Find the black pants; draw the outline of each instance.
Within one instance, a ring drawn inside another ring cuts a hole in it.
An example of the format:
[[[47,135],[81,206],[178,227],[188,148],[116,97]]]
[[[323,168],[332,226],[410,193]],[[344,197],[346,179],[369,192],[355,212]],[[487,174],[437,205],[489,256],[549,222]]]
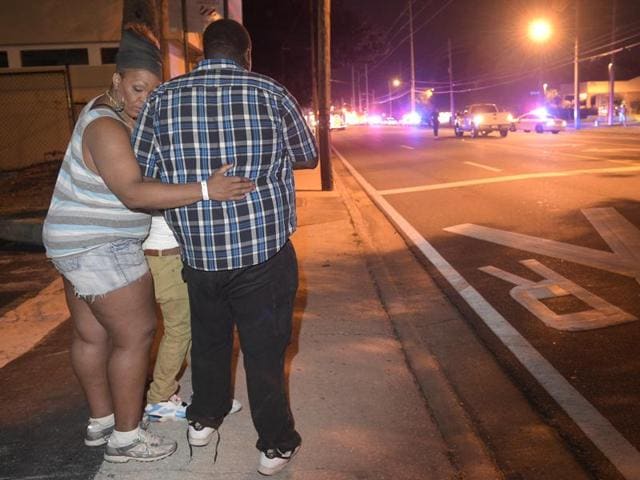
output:
[[[235,270],[209,272],[193,269],[185,265],[184,276],[188,286],[191,311],[192,345],[191,359],[193,393],[192,403],[187,409],[187,418],[217,429],[231,406],[231,366],[233,342],[233,324],[237,325],[244,362],[252,420],[258,433],[257,448],[263,451],[273,448],[288,451],[299,445],[302,440],[295,430],[286,390],[284,368],[285,353],[291,337],[293,306],[298,283],[297,262],[293,245],[288,241],[278,253],[264,263]]]

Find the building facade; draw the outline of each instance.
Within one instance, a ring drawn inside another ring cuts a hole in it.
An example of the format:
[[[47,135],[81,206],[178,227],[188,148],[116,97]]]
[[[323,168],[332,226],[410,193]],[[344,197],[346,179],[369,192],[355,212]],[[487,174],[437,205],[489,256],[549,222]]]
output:
[[[86,103],[109,87],[115,68],[115,59],[121,35],[124,0],[2,0],[2,14],[0,18],[0,101],[4,107],[0,114],[0,170],[16,168],[58,158],[64,153],[77,113]],[[164,59],[164,78],[168,79],[190,70],[202,56],[201,34],[206,25],[215,18],[226,17],[242,21],[242,0],[155,0],[159,7],[159,30]]]
[[[596,112],[600,116],[606,116],[608,111],[609,97],[609,81],[589,81],[587,82],[581,82],[579,87],[581,108],[586,108]],[[614,84],[614,108],[616,108],[624,101],[630,113],[640,114],[640,77],[636,77],[628,80],[616,80]],[[574,95],[573,88],[573,84],[563,84],[560,88],[560,93],[566,105],[572,104]]]

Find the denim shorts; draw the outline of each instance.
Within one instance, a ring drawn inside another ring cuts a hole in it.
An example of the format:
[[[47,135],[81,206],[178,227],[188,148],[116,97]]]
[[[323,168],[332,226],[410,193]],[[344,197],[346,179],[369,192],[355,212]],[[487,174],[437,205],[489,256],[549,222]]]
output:
[[[131,239],[123,239],[111,242],[81,253],[62,257],[52,258],[52,262],[58,271],[73,285],[76,295],[81,298],[91,301],[96,297],[101,296],[128,285],[137,280],[149,271],[140,241]]]

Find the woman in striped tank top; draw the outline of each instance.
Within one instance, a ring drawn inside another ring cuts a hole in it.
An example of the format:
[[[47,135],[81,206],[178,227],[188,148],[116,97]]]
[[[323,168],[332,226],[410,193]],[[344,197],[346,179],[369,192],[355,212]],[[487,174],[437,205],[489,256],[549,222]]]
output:
[[[90,416],[84,440],[87,446],[106,445],[105,460],[116,462],[159,460],[170,455],[176,450],[176,443],[139,427],[149,355],[156,322],[153,285],[141,245],[148,232],[151,217],[142,210],[172,208],[204,200],[240,200],[255,187],[250,180],[240,177],[228,177],[223,174],[232,166],[219,169],[206,182],[176,185],[144,181],[130,144],[130,131],[148,95],[160,82],[162,65],[157,40],[145,29],[138,26],[126,26],[123,32],[111,88],[88,103],[78,118],[60,170],[43,230],[43,240],[48,256],[63,276],[66,298],[75,330],[71,353],[72,364],[89,404]]]

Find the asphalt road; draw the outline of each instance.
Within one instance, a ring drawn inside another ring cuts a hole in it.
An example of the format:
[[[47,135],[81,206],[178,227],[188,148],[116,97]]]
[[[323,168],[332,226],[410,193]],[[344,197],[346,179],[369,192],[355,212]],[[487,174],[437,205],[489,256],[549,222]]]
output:
[[[333,146],[393,222],[413,242],[442,287],[476,327],[505,366],[516,363],[524,373],[517,378],[527,393],[541,388],[581,432],[627,478],[640,478],[640,360],[638,353],[640,338],[640,129],[636,127],[562,132],[558,135],[515,132],[502,139],[496,134],[476,139],[454,137],[452,131],[444,129],[436,140],[430,130],[404,127],[357,127],[332,133]],[[571,438],[571,432],[561,432]]]
[[[46,261],[43,247],[0,239],[0,316],[24,302],[28,298],[34,296],[58,276],[52,264]],[[0,171],[0,224],[3,216],[13,219],[43,219],[47,211],[60,164],[60,161],[34,165],[18,171]]]
[[[0,240],[0,316],[19,305],[29,298],[34,296],[51,282],[58,277],[56,270],[46,259],[43,248],[35,246]]]

